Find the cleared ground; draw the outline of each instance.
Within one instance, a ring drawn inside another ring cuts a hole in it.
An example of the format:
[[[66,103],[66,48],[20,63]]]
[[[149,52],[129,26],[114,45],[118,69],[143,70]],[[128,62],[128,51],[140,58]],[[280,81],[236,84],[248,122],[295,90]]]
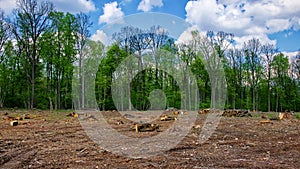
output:
[[[254,117],[222,117],[217,129],[205,144],[198,144],[197,140],[206,117],[206,115],[199,115],[195,124],[196,128],[192,128],[189,134],[174,148],[160,155],[144,159],[133,159],[126,157],[116,155],[103,149],[89,138],[81,126],[77,118],[71,116],[67,116],[70,112],[60,112],[36,111],[32,112],[24,111],[11,111],[1,110],[0,115],[0,168],[300,168],[300,122],[298,114],[292,118],[279,121],[272,121],[263,125],[259,122],[263,120],[260,113],[251,114]],[[159,131],[135,133],[133,122],[125,119],[116,112],[104,112],[103,114],[111,126],[123,134],[134,137],[147,137],[152,136],[168,128],[173,121],[156,121],[160,126]],[[10,126],[10,120],[5,120],[8,116],[15,117],[19,116],[21,117],[30,112],[30,119],[24,119],[19,122],[22,124],[15,126]],[[275,116],[275,114],[266,114],[267,117]]]

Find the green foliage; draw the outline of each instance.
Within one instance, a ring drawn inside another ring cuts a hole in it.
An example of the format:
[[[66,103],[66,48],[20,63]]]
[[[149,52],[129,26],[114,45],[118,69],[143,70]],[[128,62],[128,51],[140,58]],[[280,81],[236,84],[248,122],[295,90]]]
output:
[[[176,67],[176,69],[185,71],[190,68],[197,81],[199,92],[195,95],[200,102],[197,108],[207,108],[211,106],[212,100],[211,84],[204,58],[205,53],[201,53],[198,48],[202,47],[201,38],[195,39],[192,43],[181,46],[175,44],[175,39],[168,37],[168,32],[161,32],[161,26],[153,26],[147,30],[131,27],[122,28],[119,33],[114,34],[116,43],[108,48],[105,58],[99,63],[104,47],[101,43],[88,40],[90,26],[89,17],[83,14],[74,15],[53,10],[53,4],[21,0],[24,8],[19,7],[14,14],[14,23],[9,23],[4,19],[4,14],[0,11],[0,108],[7,107],[50,109],[51,104],[54,109],[68,109],[73,108],[72,91],[74,86],[84,94],[85,90],[92,88],[94,84],[86,84],[83,78],[91,80],[96,77],[95,82],[95,93],[99,108],[103,110],[116,109],[117,105],[113,102],[111,89],[114,79],[121,78],[121,82],[115,85],[121,86],[123,82],[131,80],[130,85],[120,93],[119,101],[125,109],[131,109],[130,105],[139,110],[146,110],[154,104],[158,104],[161,98],[152,98],[152,104],[149,98],[154,90],[159,90],[165,94],[166,102],[165,108],[169,107],[182,108],[182,96],[190,99],[193,95],[183,96],[179,86],[174,77],[174,72],[166,72],[158,69],[158,65],[163,64],[167,67]],[[239,50],[227,50],[225,41],[232,42],[232,34],[221,32],[215,33],[210,31],[207,35],[208,42],[212,42],[215,51],[208,56],[222,61],[227,84],[227,97],[225,108],[235,109],[254,109],[262,111],[268,111],[268,102],[270,102],[270,111],[300,110],[299,64],[291,66],[288,57],[281,53],[275,55],[275,49],[268,59],[268,63],[263,61],[269,46],[263,46],[258,39],[253,39],[245,43],[243,48]],[[122,76],[125,72],[115,72],[119,65],[127,58],[132,56],[136,57],[138,63],[126,63],[128,73],[134,74],[135,69],[140,71],[131,79]],[[74,100],[80,100],[82,109],[86,105],[92,104],[84,100],[91,100],[93,95],[84,95],[85,99],[81,96],[75,96]],[[148,59],[153,59],[155,64],[150,68],[142,69],[144,62]],[[77,77],[78,84],[74,83],[73,72],[81,74]],[[33,10],[28,9],[28,3],[37,3]],[[129,99],[122,96],[127,92],[131,94]],[[152,47],[153,50],[146,54],[142,53]],[[17,39],[14,44],[10,39]],[[180,77],[186,80],[185,74]],[[300,118],[299,113],[294,118]],[[165,64],[163,59],[169,60]],[[97,68],[97,73],[92,75]]]
[[[95,82],[95,90],[96,98],[98,102],[98,105],[101,110],[111,110],[116,109],[112,99],[111,89],[112,83],[113,73],[121,62],[126,56],[126,54],[124,50],[120,49],[118,45],[112,45],[107,52],[107,56],[103,59],[99,66]]]
[[[294,116],[296,119],[300,119],[300,113],[295,113]]]
[[[134,107],[139,110],[148,110],[151,106],[151,102],[150,104],[149,97],[150,93],[154,91],[155,89],[159,89],[163,91],[166,96],[166,104],[164,108],[164,109],[168,107],[180,108],[181,106],[181,94],[179,87],[174,81],[173,77],[166,72],[160,71],[159,69],[158,74],[162,75],[157,78],[155,76],[156,69],[145,69],[137,74],[132,81],[130,85],[131,85],[131,92],[132,94],[131,101]],[[169,82],[174,82],[172,83],[167,83]],[[161,98],[156,98],[159,99]]]

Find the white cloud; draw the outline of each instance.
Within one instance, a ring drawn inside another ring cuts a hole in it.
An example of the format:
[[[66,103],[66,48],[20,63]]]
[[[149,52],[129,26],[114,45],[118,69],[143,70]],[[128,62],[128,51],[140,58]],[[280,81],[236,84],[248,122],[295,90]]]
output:
[[[57,10],[65,12],[76,13],[82,12],[87,13],[85,12],[95,11],[96,9],[94,2],[91,0],[72,0],[72,2],[64,0],[49,0],[49,2],[52,2]]]
[[[121,8],[117,6],[119,5],[118,4],[115,0],[115,2],[108,3],[104,5],[103,9],[104,13],[99,18],[99,23],[105,23],[109,24],[118,23],[123,23],[123,20],[124,14]]]
[[[290,28],[291,27],[291,23],[290,23],[289,19],[273,19],[266,21],[266,25],[267,29],[271,30],[267,32],[269,33],[273,33],[278,32],[282,30],[286,30]]]
[[[300,28],[300,17],[293,17],[291,20],[293,27],[294,30],[299,30]]]
[[[59,11],[74,13],[95,11],[96,9],[94,2],[91,0],[72,0],[71,4],[69,1],[61,0],[49,0],[49,2],[53,3],[56,9]],[[5,11],[6,14],[11,14],[12,10],[18,7],[17,6],[16,0],[0,0],[0,8]]]
[[[120,5],[124,6],[133,1],[131,0],[121,0]]]
[[[150,10],[154,7],[162,7],[163,5],[163,4],[162,0],[142,0],[139,4],[137,9],[145,12],[152,11]]]
[[[199,29],[195,26],[190,26],[192,27],[187,28],[178,38],[175,42],[176,45],[185,44],[183,45],[188,45],[193,40],[192,31],[195,31]]]
[[[247,35],[238,37],[234,37],[234,42],[235,40],[236,45],[235,47],[239,49],[241,49],[246,41],[246,43],[250,40],[254,38],[259,39],[260,43],[265,44],[269,44],[276,45],[277,41],[275,40],[270,40],[266,34],[254,34],[250,35]]]
[[[289,58],[289,62],[291,63],[295,61],[296,59],[296,57],[298,53],[298,51],[294,52],[282,52],[283,54]]]
[[[189,1],[184,9],[187,11],[186,18],[187,21],[198,26],[200,30],[205,31],[209,30],[218,31],[223,31],[235,34],[237,41],[249,39],[249,37],[257,37],[262,38],[262,42],[277,43],[269,39],[267,35],[278,32],[292,29],[296,31],[300,29],[300,1],[292,0],[262,0],[258,1],[238,0],[199,0],[195,1]]]
[[[91,36],[91,39],[94,41],[101,41],[104,45],[108,45],[109,43],[108,37],[107,36],[103,30],[97,30],[96,33]]]
[[[5,13],[7,15],[12,14],[10,13],[14,10],[13,9],[17,7],[16,2],[15,0],[0,0],[0,5],[1,11],[2,9]]]

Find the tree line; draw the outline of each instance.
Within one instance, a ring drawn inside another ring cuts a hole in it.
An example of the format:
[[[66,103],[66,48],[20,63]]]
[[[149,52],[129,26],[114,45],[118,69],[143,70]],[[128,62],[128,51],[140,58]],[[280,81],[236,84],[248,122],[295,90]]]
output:
[[[72,83],[74,63],[79,63],[80,67],[82,61],[85,57],[83,53],[85,47],[90,43],[88,39],[90,35],[89,29],[91,25],[89,18],[86,14],[80,13],[76,15],[56,11],[52,3],[48,2],[41,2],[34,0],[17,0],[18,8],[14,10],[12,16],[8,18],[5,17],[4,12],[0,13],[0,80],[0,107],[15,107],[33,109],[31,108],[53,109],[72,108]]]
[[[195,109],[219,106],[218,100],[225,100],[225,108],[236,109],[247,109],[263,111],[269,111],[300,110],[300,70],[299,53],[298,60],[292,62],[272,44],[262,44],[260,40],[254,38],[244,43],[243,47],[239,49],[232,48],[234,34],[208,31],[205,35],[197,31],[191,31],[192,39],[184,43],[178,43],[168,35],[168,31],[157,25],[153,26],[146,30],[129,26],[124,27],[113,35],[113,43],[106,49],[102,43],[89,40],[92,23],[86,14],[81,13],[77,15],[56,11],[52,3],[33,0],[18,0],[18,7],[10,18],[6,18],[2,11],[0,15],[0,108],[16,107],[20,108],[61,109],[84,108],[89,107],[91,96],[87,94],[87,89],[94,87],[98,107],[102,110],[110,110],[114,109],[125,110],[146,110],[161,101],[162,97],[157,91],[163,91],[166,104],[164,108],[171,107],[187,109]],[[226,81],[226,95],[220,97],[223,88],[220,79]],[[72,96],[72,90],[77,90],[80,95]],[[87,83],[88,79],[95,79],[93,84]],[[104,57],[101,62],[97,64],[100,57]],[[193,74],[188,74],[189,70]],[[115,91],[111,89],[120,89]]]

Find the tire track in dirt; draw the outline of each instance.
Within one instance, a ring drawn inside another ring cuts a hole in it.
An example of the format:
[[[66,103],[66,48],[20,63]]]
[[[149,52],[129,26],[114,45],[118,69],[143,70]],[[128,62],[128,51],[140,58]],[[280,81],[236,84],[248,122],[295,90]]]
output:
[[[21,145],[17,145],[14,147],[9,148],[9,151],[7,151],[3,154],[0,157],[0,168],[20,168],[24,167],[24,165],[28,164],[34,157],[34,156],[38,151],[38,146],[31,146]]]

